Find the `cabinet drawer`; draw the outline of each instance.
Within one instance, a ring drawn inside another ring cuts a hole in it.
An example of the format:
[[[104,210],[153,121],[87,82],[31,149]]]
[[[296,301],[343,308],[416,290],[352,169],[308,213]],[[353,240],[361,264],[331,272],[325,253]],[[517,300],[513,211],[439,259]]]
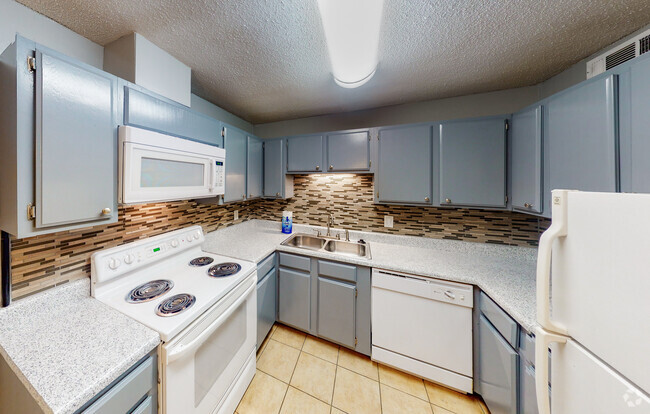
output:
[[[155,414],[154,411],[154,404],[152,396],[148,396],[142,403],[138,405],[138,407],[130,414]]]
[[[300,256],[286,253],[279,253],[279,262],[281,266],[291,267],[292,268],[302,270],[308,272],[310,271],[310,263],[311,261],[309,257]]]
[[[533,365],[535,361],[535,336],[521,329],[520,331],[519,348],[519,352],[522,357]]]
[[[155,364],[154,357],[149,357],[108,391],[82,413],[87,414],[101,414],[124,413],[131,412],[137,404],[155,385],[154,380]]]
[[[261,281],[263,277],[267,275],[271,269],[275,266],[275,253],[273,253],[259,263],[257,267],[258,279],[258,281]]]
[[[483,314],[510,344],[515,350],[518,346],[518,324],[504,311],[496,304],[483,292],[480,293],[480,309]]]
[[[318,260],[318,271],[319,275],[327,276],[335,278],[352,282],[356,282],[356,266],[349,265],[333,262],[322,260]]]

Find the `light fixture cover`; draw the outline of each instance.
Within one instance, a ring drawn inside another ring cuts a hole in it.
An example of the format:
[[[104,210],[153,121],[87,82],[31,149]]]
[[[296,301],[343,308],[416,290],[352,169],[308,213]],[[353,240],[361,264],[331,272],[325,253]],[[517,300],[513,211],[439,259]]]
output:
[[[328,47],[333,73],[336,83],[343,87],[350,88],[358,87],[370,80],[375,73],[378,62],[378,48],[380,27],[383,9],[383,0],[318,0],[318,4]]]

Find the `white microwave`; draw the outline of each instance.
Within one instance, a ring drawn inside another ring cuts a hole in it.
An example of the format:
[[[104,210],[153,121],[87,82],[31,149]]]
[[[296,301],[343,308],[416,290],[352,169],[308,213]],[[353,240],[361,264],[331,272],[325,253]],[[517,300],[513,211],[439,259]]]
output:
[[[123,204],[133,204],[213,197],[224,194],[225,184],[225,150],[219,147],[129,126],[119,126],[118,132],[119,140],[119,202]]]

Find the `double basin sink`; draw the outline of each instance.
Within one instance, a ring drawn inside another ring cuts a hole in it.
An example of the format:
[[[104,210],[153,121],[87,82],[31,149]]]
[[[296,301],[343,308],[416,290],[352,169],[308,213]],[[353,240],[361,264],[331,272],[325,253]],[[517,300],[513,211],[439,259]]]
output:
[[[370,248],[366,243],[362,242],[347,241],[322,237],[299,233],[284,241],[282,245],[301,248],[309,250],[327,252],[341,255],[370,259]]]

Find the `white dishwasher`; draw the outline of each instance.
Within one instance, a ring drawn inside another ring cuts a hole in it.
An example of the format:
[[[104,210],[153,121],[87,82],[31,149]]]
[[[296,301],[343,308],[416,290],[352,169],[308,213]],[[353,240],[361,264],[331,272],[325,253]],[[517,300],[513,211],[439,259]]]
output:
[[[472,324],[473,290],[471,285],[462,284],[378,269],[372,269],[372,359],[424,378],[467,393],[473,392]]]

